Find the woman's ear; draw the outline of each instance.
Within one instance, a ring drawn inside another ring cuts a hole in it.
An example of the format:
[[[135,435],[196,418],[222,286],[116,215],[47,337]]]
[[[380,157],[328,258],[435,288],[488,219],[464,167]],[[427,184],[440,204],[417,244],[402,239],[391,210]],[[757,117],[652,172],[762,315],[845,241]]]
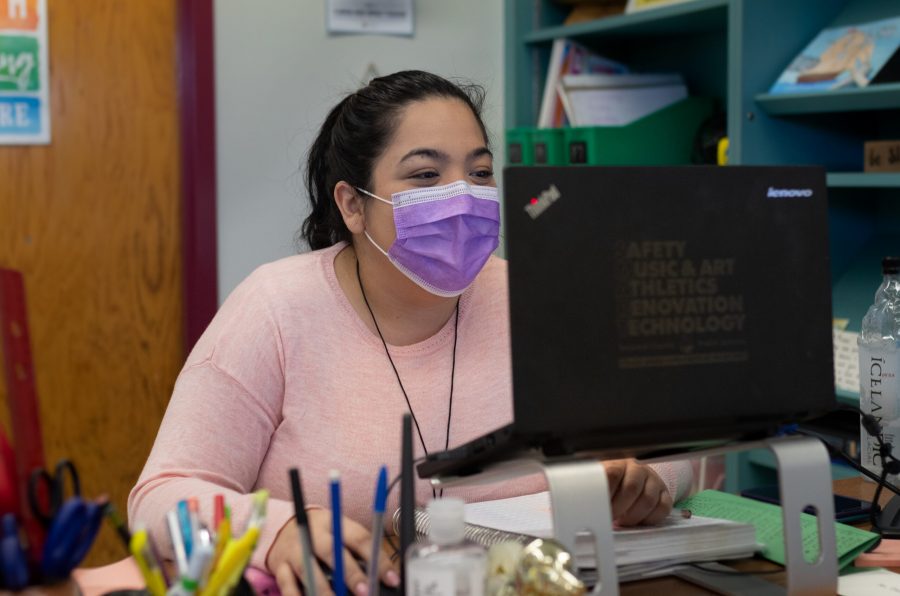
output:
[[[364,202],[359,192],[353,187],[345,181],[340,181],[335,185],[334,192],[334,200],[341,214],[343,220],[349,231],[353,234],[362,234],[365,228],[365,223]]]

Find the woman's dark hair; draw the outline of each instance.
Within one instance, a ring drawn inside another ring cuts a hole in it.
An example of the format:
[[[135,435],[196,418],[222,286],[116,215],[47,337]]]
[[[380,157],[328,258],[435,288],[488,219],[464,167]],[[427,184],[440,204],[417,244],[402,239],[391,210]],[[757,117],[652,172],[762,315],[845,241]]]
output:
[[[301,236],[312,250],[331,246],[340,241],[351,241],[351,236],[333,199],[333,191],[336,184],[342,180],[353,186],[370,189],[374,163],[389,142],[397,124],[399,112],[411,103],[434,97],[454,98],[464,102],[473,112],[487,143],[488,137],[481,115],[485,91],[480,86],[469,84],[458,84],[436,75],[421,71],[402,71],[387,76],[375,78],[366,86],[347,96],[329,112],[308,154],[306,172],[306,186],[312,210],[302,225]]]

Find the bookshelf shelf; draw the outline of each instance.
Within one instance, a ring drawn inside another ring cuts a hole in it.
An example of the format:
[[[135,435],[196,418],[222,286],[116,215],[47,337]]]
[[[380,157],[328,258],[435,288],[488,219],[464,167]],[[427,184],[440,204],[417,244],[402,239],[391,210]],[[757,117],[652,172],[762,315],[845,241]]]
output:
[[[871,86],[864,88],[841,89],[825,92],[790,94],[759,94],[755,96],[756,103],[769,115],[782,115],[893,109],[900,107],[900,83],[891,83]]]
[[[873,173],[851,172],[832,172],[827,174],[827,183],[829,187],[836,188],[896,188],[900,189],[900,173]],[[896,198],[900,199],[900,194]]]
[[[630,14],[625,14],[567,26],[545,27],[523,35],[523,41],[530,44],[551,42],[556,38],[567,37],[575,40],[601,36],[605,39],[620,37],[639,37],[676,34],[681,35],[724,28],[729,0],[691,0],[691,1]]]
[[[859,393],[836,388],[835,392],[837,400],[839,404],[844,404],[848,405],[859,406]]]
[[[754,450],[748,452],[747,459],[750,464],[771,470],[777,470],[777,464],[773,454],[768,450]],[[845,478],[853,478],[859,475],[853,468],[843,462],[837,461],[833,461],[831,466],[832,476],[834,480]]]

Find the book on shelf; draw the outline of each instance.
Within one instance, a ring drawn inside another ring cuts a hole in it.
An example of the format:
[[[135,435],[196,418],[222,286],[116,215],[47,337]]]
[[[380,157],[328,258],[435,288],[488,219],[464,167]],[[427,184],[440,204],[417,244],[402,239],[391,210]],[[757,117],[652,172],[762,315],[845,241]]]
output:
[[[676,74],[577,74],[561,76],[558,92],[563,104],[569,126],[620,126],[628,124],[687,97],[687,89],[680,75]]]
[[[826,91],[848,87],[865,87],[869,85],[900,80],[900,20],[900,16],[846,26],[831,27],[820,31],[817,35],[784,70],[769,90],[770,94],[782,94]]]
[[[563,76],[573,74],[595,74],[604,73],[608,74],[625,73],[628,69],[622,64],[599,55],[580,44],[568,39],[561,38],[554,40],[551,51],[537,125],[540,128],[557,128],[567,125],[562,99],[559,95],[559,82]]]
[[[616,561],[620,582],[667,574],[677,565],[695,562],[750,557],[757,549],[753,525],[699,516],[683,517],[679,511],[674,512],[659,525],[615,529],[613,538]],[[465,505],[466,538],[486,546],[509,540],[525,544],[537,538],[550,538],[554,536],[549,494],[543,491],[535,494]],[[596,577],[596,567],[592,541],[588,537],[576,543],[575,562],[586,582]],[[417,509],[414,516],[417,536],[424,536],[428,533],[429,519],[424,509]],[[394,516],[394,527],[396,531],[399,518],[399,510]]]
[[[684,3],[693,1],[695,0],[628,0],[625,9],[626,14],[650,9],[659,8],[670,5]]]

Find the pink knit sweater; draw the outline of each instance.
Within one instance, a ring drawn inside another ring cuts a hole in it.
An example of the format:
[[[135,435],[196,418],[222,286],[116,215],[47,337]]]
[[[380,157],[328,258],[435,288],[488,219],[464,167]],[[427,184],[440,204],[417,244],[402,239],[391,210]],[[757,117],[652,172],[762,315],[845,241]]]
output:
[[[328,506],[328,473],[332,468],[341,472],[344,514],[368,526],[378,466],[387,464],[392,477],[399,471],[400,421],[407,407],[380,340],[363,323],[338,285],[333,262],[344,243],[329,248],[286,258],[258,268],[229,296],[193,350],[180,375],[147,464],[128,499],[130,525],[144,523],[167,557],[172,557],[163,516],[181,499],[194,495],[200,499],[202,519],[210,519],[214,494],[223,493],[232,508],[235,532],[242,532],[249,516],[252,490],[264,487],[271,492],[268,515],[252,564],[264,568],[265,558],[279,530],[293,515],[287,469],[300,467],[307,504]],[[505,261],[492,257],[471,288],[461,296],[452,415],[449,444],[458,445],[512,421],[511,384]],[[431,338],[411,346],[388,346],[430,453],[445,445],[454,330],[454,317]],[[543,479],[533,476],[501,484],[444,491],[468,500],[486,500],[543,490]],[[690,484],[690,465],[680,463],[655,466],[675,498]],[[417,479],[417,502],[424,504],[432,495],[427,483]],[[388,514],[397,508],[398,490],[389,499]],[[416,457],[425,454],[416,440]]]

